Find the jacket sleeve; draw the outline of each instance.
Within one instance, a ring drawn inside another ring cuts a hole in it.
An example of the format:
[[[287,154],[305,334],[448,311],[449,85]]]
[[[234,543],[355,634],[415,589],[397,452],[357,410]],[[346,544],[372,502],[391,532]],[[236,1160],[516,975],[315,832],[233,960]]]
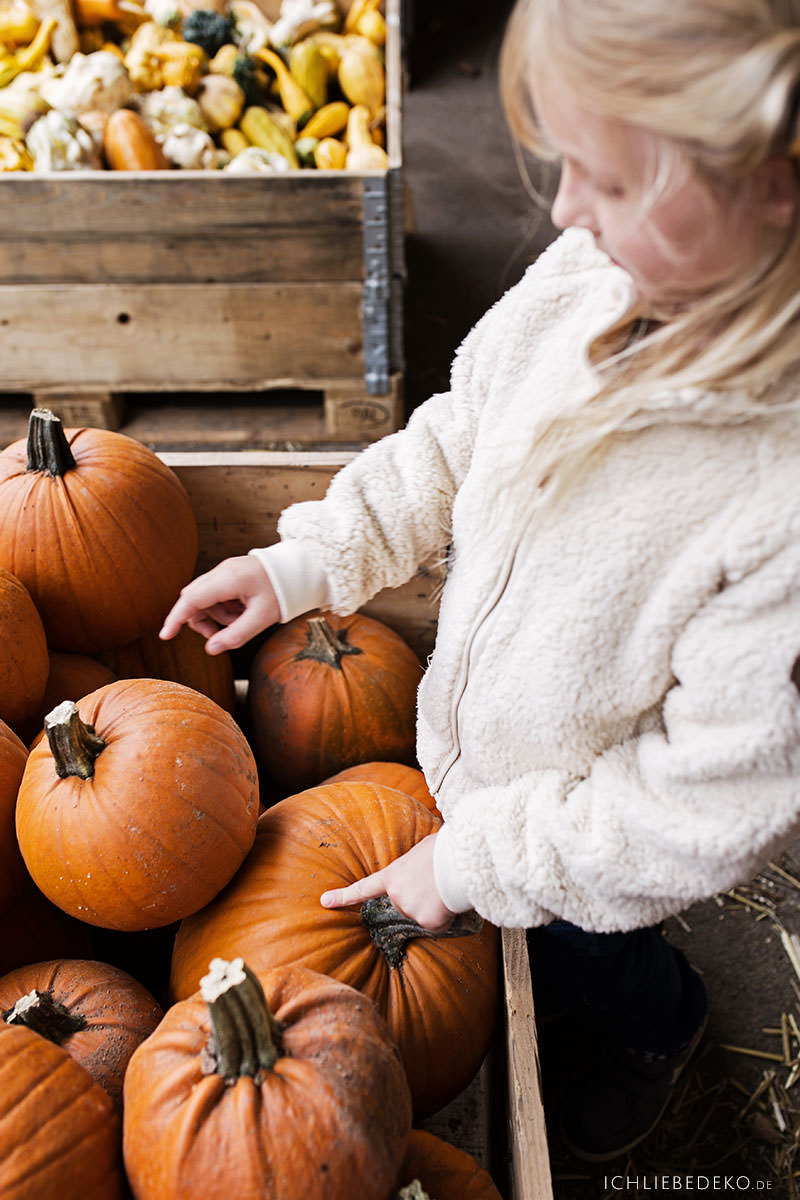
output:
[[[502,925],[529,926],[560,918],[600,933],[649,925],[698,901],[750,878],[800,831],[800,542],[795,536],[738,578],[728,578],[687,623],[672,648],[673,681],[660,706],[634,736],[599,753],[588,771],[577,778],[561,770],[536,771],[500,788],[488,787],[454,798],[448,807],[442,845],[437,845],[437,878],[445,901],[459,910],[468,901],[487,918]]]

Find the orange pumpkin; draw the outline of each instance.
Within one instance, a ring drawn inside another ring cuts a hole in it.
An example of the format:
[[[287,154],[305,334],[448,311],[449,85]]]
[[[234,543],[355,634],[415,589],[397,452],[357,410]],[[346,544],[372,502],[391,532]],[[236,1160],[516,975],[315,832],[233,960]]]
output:
[[[25,966],[0,978],[0,1014],[6,1023],[23,1025],[65,1049],[109,1095],[119,1109],[122,1102],[122,1082],[127,1063],[136,1047],[153,1031],[164,1013],[146,989],[126,972],[101,962],[67,959],[58,959]]]
[[[52,649],[91,654],[110,646],[125,643],[159,626],[182,586],[192,577],[197,551],[197,528],[189,497],[175,474],[149,448],[119,433],[91,428],[65,431],[57,417],[43,408],[31,412],[28,439],[13,443],[0,453],[0,565],[18,576],[33,597]]]
[[[356,1187],[360,1200],[387,1200],[402,1158],[411,1125],[411,1105],[403,1069],[384,1022],[368,999],[342,984],[299,967],[253,975],[239,960],[229,963],[215,959],[199,993],[171,1008],[156,1031],[132,1054],[124,1084],[124,1160],[136,1200],[291,1200],[350,1200]]]
[[[414,1180],[418,1180],[425,1195],[433,1200],[503,1200],[490,1175],[471,1154],[424,1130],[412,1130],[397,1182],[398,1189],[409,1186]]]
[[[124,1184],[120,1152],[120,1121],[110,1097],[65,1050],[26,1028],[0,1022],[0,1195],[12,1200],[122,1200]]]
[[[229,653],[210,655],[205,652],[205,639],[184,624],[176,636],[168,641],[161,640],[156,633],[149,633],[124,646],[110,648],[102,653],[101,659],[117,678],[149,677],[170,680],[186,685],[208,696],[228,712],[234,713],[236,706],[235,686],[232,659]]]
[[[35,713],[22,727],[21,735],[28,744],[43,730],[44,716],[65,699],[76,700],[114,680],[116,676],[110,669],[94,659],[84,655],[53,651],[49,654],[49,672],[43,698]]]
[[[440,826],[440,819],[418,802],[394,789],[362,782],[321,785],[281,801],[261,814],[254,848],[230,885],[204,910],[181,923],[173,952],[171,990],[176,999],[191,995],[210,956],[242,954],[256,971],[293,962],[331,975],[371,996],[386,1019],[403,1056],[417,1115],[437,1110],[456,1096],[474,1076],[485,1055],[495,1026],[498,995],[498,931],[485,922],[479,932],[444,938],[432,936],[378,901],[367,901],[361,908],[323,909],[318,901],[323,890],[342,887],[382,868]]]
[[[15,829],[15,809],[17,796],[27,759],[27,751],[23,743],[4,722],[0,720],[0,913],[23,886],[28,877],[19,850]]]
[[[74,703],[66,701],[45,718],[46,736],[30,753],[19,791],[16,814],[18,842],[29,871],[40,890],[67,913],[91,924],[119,930],[140,930],[169,924],[207,904],[235,873],[253,842],[259,806],[256,766],[248,742],[230,715],[197,691],[166,680],[117,680]]]
[[[423,772],[418,768],[395,762],[365,762],[339,772],[324,781],[328,783],[356,781],[378,783],[401,791],[417,800],[430,810],[438,812],[436,803],[428,788]]]
[[[48,677],[49,663],[44,625],[28,590],[17,576],[0,566],[0,719],[17,732],[37,709],[42,699]]]
[[[345,618],[314,612],[278,627],[261,645],[252,663],[248,693],[252,738],[258,761],[278,784],[291,791],[315,785],[341,769],[372,759],[388,759],[411,763],[415,761],[416,692],[423,673],[420,661],[401,637],[382,623],[359,613]]]

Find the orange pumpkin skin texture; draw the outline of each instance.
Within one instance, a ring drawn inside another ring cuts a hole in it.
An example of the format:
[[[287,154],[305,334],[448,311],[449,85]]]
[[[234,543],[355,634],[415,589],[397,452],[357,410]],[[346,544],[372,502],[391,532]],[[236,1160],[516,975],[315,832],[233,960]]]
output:
[[[16,809],[17,838],[31,877],[44,894],[67,913],[91,924],[118,930],[142,930],[168,924],[206,905],[234,874],[252,845],[259,808],[257,771],[250,747],[234,720],[209,698],[179,684],[157,680],[116,680],[82,699],[48,737],[66,739],[68,749],[56,755],[45,737],[31,750],[21,784]],[[67,759],[89,776],[56,774]]]
[[[228,652],[211,656],[204,651],[205,639],[187,626],[183,626],[178,634],[168,641],[162,641],[156,633],[149,633],[124,646],[115,647],[103,652],[101,659],[117,678],[147,677],[165,679],[184,684],[208,696],[230,713],[234,713],[236,706],[235,683],[231,656]]]
[[[0,1013],[7,1023],[24,1025],[66,1050],[106,1092],[121,1111],[123,1075],[131,1055],[136,1048],[155,1029],[164,1012],[146,989],[125,971],[100,962],[68,959],[57,959],[23,967],[0,978]]]
[[[111,1100],[99,1085],[62,1049],[27,1028],[0,1023],[0,1194],[4,1200],[121,1200],[124,1194],[120,1152],[120,1122]]]
[[[401,637],[379,621],[357,614],[345,618],[313,612],[278,627],[259,648],[252,663],[248,695],[253,745],[260,763],[280,787],[294,791],[316,785],[337,771],[373,758],[413,763],[415,759],[416,692],[424,671],[418,659]]]
[[[424,1192],[435,1200],[502,1200],[501,1195],[488,1172],[467,1152],[424,1130],[412,1130],[398,1178],[398,1188],[407,1187],[415,1179],[419,1180]]]
[[[377,783],[394,788],[416,799],[432,812],[439,812],[436,803],[428,788],[423,772],[419,769],[402,763],[386,762],[365,762],[339,772],[324,781],[328,783],[357,781]]]
[[[93,655],[107,647],[125,643],[158,626],[193,571],[197,552],[197,528],[189,497],[176,475],[149,448],[119,433],[93,428],[65,430],[48,410],[32,410],[29,437],[11,444],[0,453],[0,565],[15,574],[26,585],[40,614],[50,648]]]
[[[18,894],[27,879],[27,874],[19,850],[15,828],[15,809],[18,791],[28,756],[26,747],[9,726],[0,720],[0,912],[7,906],[14,896]]]
[[[280,1029],[276,1059],[256,1075],[232,1071],[227,1087],[214,1054],[209,1007],[199,994],[170,1008],[156,1032],[133,1053],[124,1083],[124,1158],[135,1200],[338,1200],[352,1200],[355,1188],[361,1200],[387,1200],[406,1146],[411,1120],[410,1096],[398,1054],[376,1009],[365,997],[336,981],[298,967],[258,974],[269,1009]]]
[[[29,743],[42,731],[44,718],[57,704],[66,699],[76,700],[114,680],[116,676],[110,669],[94,659],[84,655],[53,651],[49,654],[49,672],[43,698],[35,714],[25,724],[21,732],[22,739]]]
[[[323,910],[318,899],[324,890],[343,887],[385,866],[440,826],[440,819],[417,802],[394,789],[359,782],[321,785],[281,801],[261,814],[254,847],[237,876],[210,906],[181,923],[172,956],[171,993],[181,999],[193,993],[206,964],[214,954],[230,957],[239,952],[256,971],[293,962],[331,975],[367,994],[386,1018],[405,1064],[417,1117],[438,1110],[465,1088],[483,1060],[495,1027],[498,996],[498,931],[486,922],[480,933],[445,940],[427,936],[409,940],[396,967],[374,941],[358,907]]]
[[[48,676],[49,662],[44,626],[29,591],[21,581],[8,570],[0,568],[0,719],[17,732],[34,712],[42,700]]]

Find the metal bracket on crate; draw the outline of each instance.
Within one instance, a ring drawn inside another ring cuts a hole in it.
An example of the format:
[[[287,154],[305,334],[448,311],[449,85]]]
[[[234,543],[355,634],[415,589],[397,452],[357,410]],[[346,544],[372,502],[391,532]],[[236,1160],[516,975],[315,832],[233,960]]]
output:
[[[391,371],[402,368],[402,291],[404,270],[403,253],[402,186],[399,169],[386,171],[385,176],[364,178],[363,187],[363,217],[364,281],[361,307],[366,391],[373,396],[388,393]]]

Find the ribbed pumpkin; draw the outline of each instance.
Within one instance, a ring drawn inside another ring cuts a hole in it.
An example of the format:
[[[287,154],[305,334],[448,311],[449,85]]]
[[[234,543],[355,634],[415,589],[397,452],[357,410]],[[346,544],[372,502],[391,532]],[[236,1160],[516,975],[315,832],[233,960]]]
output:
[[[110,1097],[66,1051],[26,1028],[0,1022],[0,1195],[6,1200],[122,1200],[124,1195],[120,1145],[120,1121]]]
[[[261,644],[252,664],[248,692],[252,738],[258,761],[279,785],[293,792],[319,783],[338,770],[369,760],[382,759],[413,763],[415,759],[416,692],[424,670],[406,641],[383,623],[359,614],[341,618],[316,611],[280,626]]]
[[[420,769],[405,764],[392,762],[365,762],[341,771],[323,782],[329,783],[342,782],[368,782],[381,784],[401,791],[419,801],[431,811],[438,811],[436,803],[429,790],[423,773]]]
[[[114,680],[116,676],[110,669],[94,659],[85,655],[56,651],[51,651],[49,657],[49,672],[43,698],[36,711],[21,727],[20,734],[28,744],[43,730],[44,717],[59,703],[66,699],[76,700]]]
[[[398,1189],[408,1187],[415,1179],[419,1182],[422,1194],[416,1192],[417,1200],[503,1200],[490,1175],[471,1154],[424,1130],[412,1130],[398,1178]]]
[[[42,700],[48,676],[49,662],[44,626],[29,591],[17,576],[0,566],[0,718],[17,732],[34,712]]]
[[[25,1026],[67,1051],[108,1094],[121,1109],[123,1076],[131,1055],[136,1048],[155,1028],[163,1016],[162,1010],[147,990],[126,972],[101,962],[69,959],[56,959],[23,967],[0,978],[0,1014],[7,1023]]]
[[[124,1158],[135,1200],[336,1200],[387,1200],[406,1146],[411,1122],[411,1104],[401,1062],[382,1019],[368,999],[341,983],[298,967],[263,973],[257,978],[238,962],[213,961],[201,992],[169,1009],[159,1028],[132,1054],[124,1084]]]
[[[234,874],[253,843],[259,804],[256,768],[250,747],[232,717],[204,695],[168,680],[116,680],[75,703],[65,702],[45,718],[47,736],[30,752],[20,788],[16,813],[18,842],[29,871],[40,890],[62,909],[88,923],[118,930],[140,930],[168,924],[206,905]]]
[[[15,808],[18,791],[28,756],[26,747],[9,726],[0,720],[0,914],[18,892],[28,878],[19,850],[15,829]]]
[[[149,633],[124,646],[110,648],[101,654],[101,660],[117,678],[149,677],[170,680],[186,685],[208,696],[228,712],[233,713],[236,706],[235,686],[232,660],[229,652],[211,656],[205,652],[205,639],[184,624],[176,636],[168,641],[161,640],[156,633]]]
[[[365,783],[324,784],[281,801],[261,814],[254,848],[233,881],[208,908],[181,923],[173,955],[171,990],[176,999],[192,994],[211,955],[231,956],[239,951],[256,971],[293,962],[331,975],[371,996],[386,1019],[403,1056],[417,1115],[437,1110],[463,1090],[481,1064],[495,1027],[498,993],[498,934],[487,922],[480,931],[455,937],[435,938],[379,900],[343,909],[323,909],[318,901],[322,891],[347,885],[387,865],[440,826],[440,819],[418,802],[394,789]]]
[[[93,654],[107,647],[125,643],[157,627],[194,570],[198,541],[197,528],[189,497],[175,474],[149,448],[119,433],[91,428],[64,430],[59,419],[46,409],[32,410],[28,438],[11,444],[0,453],[0,565],[18,576],[27,587],[40,614],[51,649]]]

